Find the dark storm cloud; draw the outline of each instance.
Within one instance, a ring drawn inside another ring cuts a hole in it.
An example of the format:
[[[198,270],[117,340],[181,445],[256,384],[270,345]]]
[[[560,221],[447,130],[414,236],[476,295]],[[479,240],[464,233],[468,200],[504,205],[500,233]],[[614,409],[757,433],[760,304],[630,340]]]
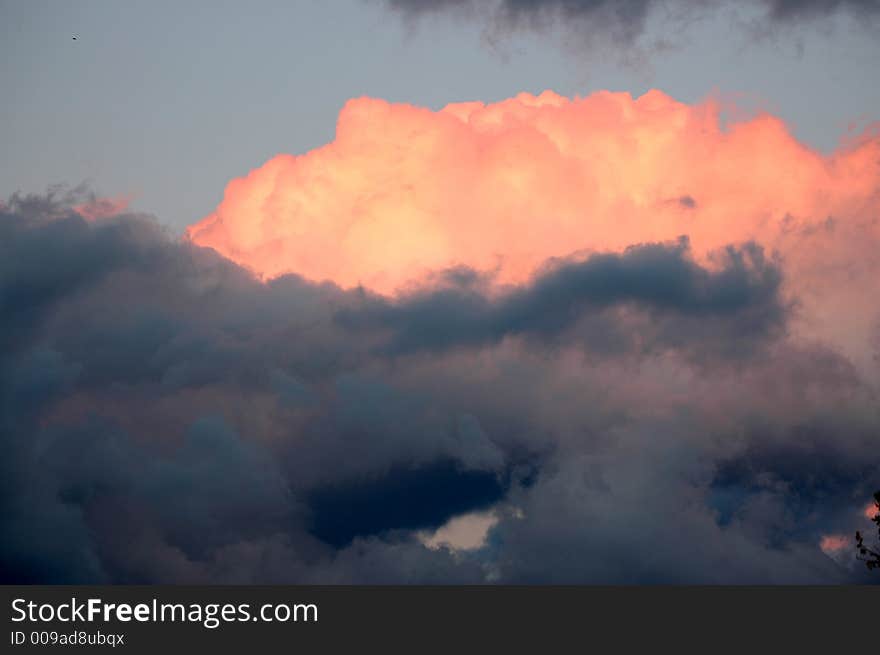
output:
[[[397,302],[286,276],[265,284],[215,253],[172,238],[151,218],[132,214],[86,221],[75,209],[82,197],[55,192],[46,196],[15,196],[0,207],[0,542],[0,576],[4,582],[477,582],[842,581],[858,574],[829,560],[816,546],[821,535],[858,519],[858,504],[880,462],[866,445],[879,428],[876,395],[839,353],[789,344],[785,330],[792,306],[782,299],[780,264],[750,244],[725,250],[708,266],[692,261],[686,242],[638,245],[624,252],[550,262],[529,286],[498,290],[491,279],[467,269],[444,272]],[[417,536],[464,512],[491,508],[500,519],[482,550],[456,553],[426,547]]]
[[[552,265],[527,286],[518,288],[491,299],[472,276],[448,276],[445,288],[419,292],[397,301],[377,298],[361,309],[340,311],[339,322],[352,328],[368,326],[388,328],[392,333],[391,349],[398,352],[488,343],[513,334],[552,339],[571,331],[585,315],[600,315],[611,307],[630,306],[648,311],[655,331],[653,347],[673,346],[687,332],[693,345],[696,325],[713,321],[717,329],[701,338],[729,342],[733,335],[742,342],[778,331],[787,313],[780,296],[781,273],[774,263],[765,259],[762,249],[752,244],[719,253],[719,270],[706,270],[691,259],[686,238],[674,244],[650,244],[631,247],[621,254],[596,254],[583,261],[562,261]],[[602,326],[608,334],[631,327],[606,316]],[[657,326],[668,320],[672,324],[659,331]]]
[[[278,539],[299,544],[297,552],[328,558],[339,539],[323,528],[348,516],[347,503],[332,502],[327,490],[352,488],[379,499],[397,488],[384,469],[436,471],[439,480],[458,484],[431,487],[430,505],[403,514],[392,505],[373,505],[351,534],[373,535],[389,529],[437,525],[455,513],[499,497],[502,488],[494,470],[504,466],[504,454],[466,420],[433,415],[429,400],[412,398],[355,371],[366,363],[365,348],[333,330],[331,315],[351,299],[336,287],[311,285],[293,276],[265,285],[214,253],[171,240],[151,218],[132,215],[88,222],[72,209],[73,200],[53,197],[13,197],[0,214],[2,276],[0,294],[3,315],[0,375],[3,408],[4,496],[0,516],[11,537],[2,543],[4,579],[21,581],[148,580],[167,575],[202,576],[192,562],[203,562],[243,540]],[[132,559],[164,559],[146,572],[132,569]],[[131,552],[132,544],[120,542],[116,529],[134,536],[145,553]],[[348,443],[356,432],[363,444]]]
[[[767,536],[782,544],[793,535],[806,537],[817,522],[831,527],[831,532],[848,534],[859,521],[858,512],[876,488],[880,488],[880,462],[875,452],[876,424],[839,413],[808,416],[784,426],[742,421],[747,434],[744,451],[719,461],[712,484],[714,502],[723,522],[735,520],[744,513],[753,512],[755,503],[764,508],[770,503],[787,512],[788,516],[765,526]],[[810,518],[802,521],[792,520],[797,516]]]

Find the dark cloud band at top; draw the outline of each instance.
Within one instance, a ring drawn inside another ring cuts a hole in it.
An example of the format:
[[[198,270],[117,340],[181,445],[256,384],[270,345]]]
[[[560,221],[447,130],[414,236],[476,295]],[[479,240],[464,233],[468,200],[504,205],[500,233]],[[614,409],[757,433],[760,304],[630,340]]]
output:
[[[586,0],[499,0],[489,3],[472,0],[385,0],[391,9],[408,16],[480,10],[486,12],[489,20],[496,29],[506,30],[519,28],[532,29],[560,23],[570,29],[574,40],[587,43],[598,37],[625,48],[633,45],[644,34],[648,20],[655,13],[663,12],[665,18],[683,23],[710,12],[730,8],[737,9],[755,6],[761,13],[763,22],[769,25],[788,25],[827,18],[836,13],[848,14],[862,24],[874,20],[880,13],[880,3],[875,0],[756,0],[751,3],[740,3],[729,0]]]

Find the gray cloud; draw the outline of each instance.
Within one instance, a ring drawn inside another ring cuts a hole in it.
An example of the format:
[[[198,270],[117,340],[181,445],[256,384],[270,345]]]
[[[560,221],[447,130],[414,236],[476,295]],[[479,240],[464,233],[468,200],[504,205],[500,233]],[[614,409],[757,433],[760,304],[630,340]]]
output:
[[[72,208],[79,200],[58,191],[42,196],[15,196],[0,206],[0,520],[0,576],[7,582],[857,582],[863,572],[828,559],[816,546],[821,535],[857,526],[860,502],[879,484],[880,459],[869,444],[879,428],[876,391],[839,352],[792,341],[785,329],[792,307],[779,296],[784,265],[750,245],[727,248],[709,267],[692,261],[686,243],[636,245],[625,252],[550,262],[529,286],[496,289],[491,279],[468,269],[442,273],[412,294],[394,301],[288,276],[264,284],[212,251],[174,240],[150,217],[131,214],[87,221]],[[423,546],[416,534],[460,513],[491,508],[500,518],[482,549],[456,554]]]
[[[408,17],[448,13],[472,16],[479,14],[493,30],[504,32],[520,29],[538,30],[561,25],[570,33],[572,42],[589,45],[595,42],[625,50],[635,48],[645,34],[649,20],[657,15],[669,26],[683,27],[716,11],[754,7],[759,13],[759,21],[764,28],[785,26],[826,19],[835,14],[846,14],[862,25],[871,24],[880,13],[880,3],[875,0],[756,0],[750,4],[722,0],[559,0],[498,0],[488,3],[471,0],[385,0],[388,7]]]
[[[880,11],[880,3],[876,0],[763,0],[763,4],[767,5],[769,15],[774,19],[783,21],[807,17],[826,16],[837,11],[849,12],[858,18],[874,18]]]
[[[684,238],[677,243],[632,246],[622,254],[596,254],[583,261],[560,261],[551,263],[529,286],[519,287],[491,299],[483,289],[478,276],[459,273],[448,276],[442,288],[419,291],[394,302],[380,297],[368,302],[361,308],[339,312],[339,322],[352,328],[383,327],[393,332],[390,349],[396,352],[479,344],[497,341],[509,335],[522,335],[546,339],[570,335],[585,316],[600,322],[606,338],[597,344],[606,350],[610,341],[621,344],[627,341],[625,332],[637,330],[644,349],[693,345],[698,340],[729,344],[733,336],[741,345],[754,336],[761,338],[782,328],[787,311],[780,296],[781,271],[764,257],[762,249],[752,244],[718,253],[720,268],[716,272],[701,267],[690,259],[688,240]],[[632,320],[624,322],[618,312],[621,308],[648,313],[639,330]],[[708,324],[714,329],[698,336],[698,327]]]

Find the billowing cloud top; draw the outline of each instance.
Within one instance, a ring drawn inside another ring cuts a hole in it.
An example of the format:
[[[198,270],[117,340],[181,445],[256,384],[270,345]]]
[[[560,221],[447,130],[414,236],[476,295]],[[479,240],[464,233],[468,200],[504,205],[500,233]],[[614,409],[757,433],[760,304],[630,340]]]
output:
[[[485,270],[497,268],[500,281],[523,281],[547,259],[582,250],[618,249],[640,241],[669,240],[687,232],[698,252],[707,252],[732,241],[755,239],[784,248],[783,236],[798,229],[816,229],[836,214],[868,218],[877,206],[869,204],[877,187],[878,140],[870,138],[825,158],[794,140],[780,120],[764,115],[721,127],[717,101],[688,107],[655,90],[641,97],[603,92],[572,101],[548,91],[536,97],[528,94],[494,104],[466,103],[450,105],[439,112],[366,98],[349,101],[340,114],[335,142],[302,156],[280,155],[229,186],[218,210],[188,230],[193,242],[210,247],[267,277],[293,271],[315,280],[329,279],[347,288],[360,284],[389,293],[428,271],[458,265]]]
[[[387,295],[404,289],[434,270],[460,266],[493,273],[495,283],[522,283],[551,258],[624,248],[641,242],[668,242],[687,234],[698,262],[708,263],[712,253],[730,243],[753,241],[783,256],[791,272],[788,292],[798,295],[811,317],[807,328],[815,335],[844,340],[865,357],[875,315],[856,309],[876,279],[880,174],[880,139],[867,134],[826,157],[797,142],[779,119],[765,114],[721,125],[722,103],[712,100],[691,107],[654,90],[636,99],[625,93],[600,92],[574,101],[548,91],[536,97],[528,94],[490,105],[477,102],[450,105],[439,111],[365,98],[350,101],[340,113],[335,141],[302,156],[279,155],[246,176],[230,183],[217,210],[187,231],[193,242],[212,248],[267,278],[292,271],[314,281],[329,280],[347,289],[359,285]],[[841,304],[851,307],[841,323]]]

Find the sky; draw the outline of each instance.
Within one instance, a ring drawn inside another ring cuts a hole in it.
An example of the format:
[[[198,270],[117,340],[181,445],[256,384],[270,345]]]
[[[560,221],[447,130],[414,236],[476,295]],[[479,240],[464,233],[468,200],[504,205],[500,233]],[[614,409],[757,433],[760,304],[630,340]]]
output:
[[[880,581],[859,559],[852,536],[859,529],[870,542],[880,521],[872,496],[880,487],[880,97],[875,78],[880,4],[871,0],[629,0],[361,0],[349,2],[2,2],[0,53],[0,318],[0,583],[853,584]]]
[[[391,11],[379,0],[199,2],[83,0],[75,2],[3,0],[0,33],[0,79],[5,97],[0,112],[0,194],[41,190],[48,184],[89,184],[103,195],[131,197],[132,207],[155,214],[176,231],[209,214],[220,201],[225,184],[279,153],[303,153],[332,140],[338,113],[348,99],[364,95],[438,109],[450,102],[502,100],[524,91],[536,94],[548,89],[569,97],[599,90],[627,91],[637,96],[654,87],[683,102],[693,103],[715,93],[734,98],[744,108],[768,109],[780,116],[807,145],[828,151],[851,129],[879,119],[880,89],[874,80],[880,48],[870,22],[846,12],[818,19],[784,21],[762,28],[765,10],[745,3],[687,15],[688,25],[661,15],[648,20],[638,44],[645,52],[634,62],[631,45],[609,30],[618,45],[594,42],[577,22],[570,32],[560,28],[500,30],[477,14],[432,12],[419,18]]]

